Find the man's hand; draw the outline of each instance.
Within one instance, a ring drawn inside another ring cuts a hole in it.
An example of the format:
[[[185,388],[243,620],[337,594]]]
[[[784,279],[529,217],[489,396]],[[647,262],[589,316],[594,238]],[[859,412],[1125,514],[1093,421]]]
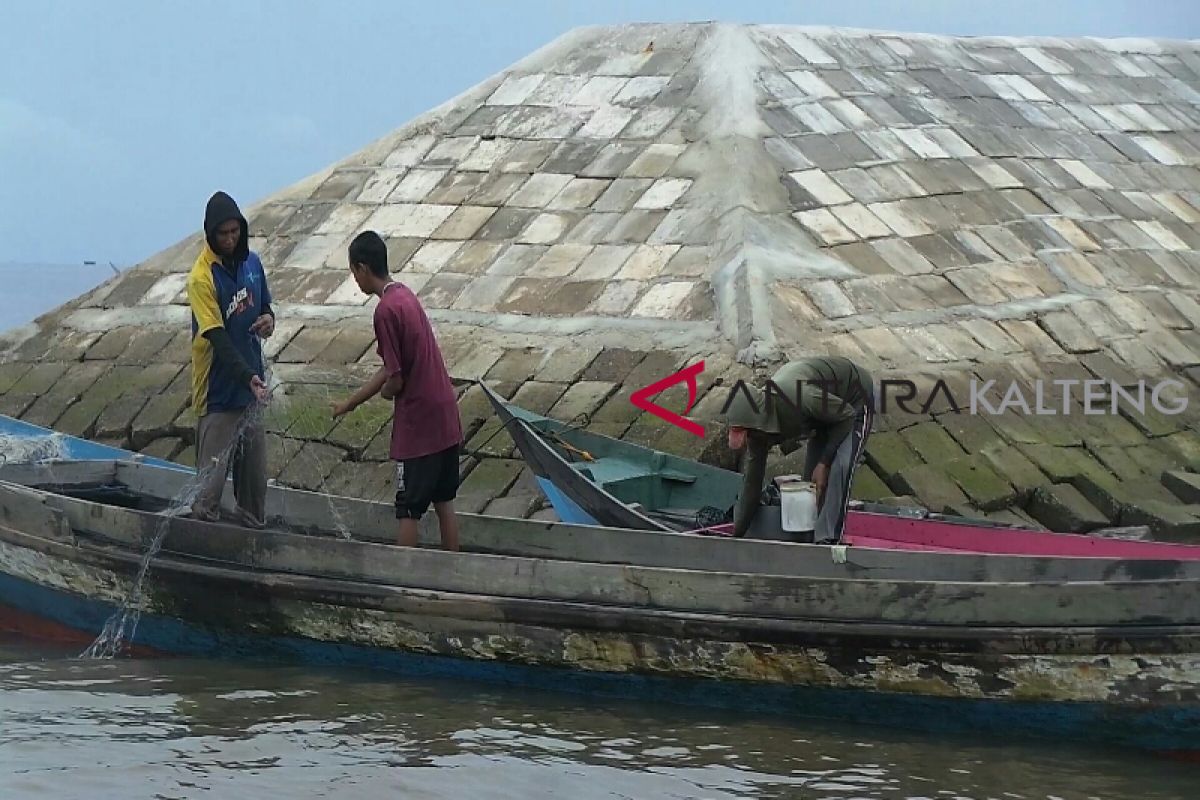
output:
[[[747,432],[745,428],[734,426],[730,426],[728,434],[728,445],[730,449],[736,452],[741,450],[746,446],[747,438]]]
[[[402,377],[397,373],[385,381],[381,388],[380,394],[383,399],[388,400],[394,400],[399,394],[403,388],[404,384]]]
[[[346,400],[344,401],[331,403],[331,411],[333,419],[337,419],[354,410],[356,406],[351,400]]]
[[[273,333],[275,326],[275,321],[273,316],[269,314],[263,314],[257,318],[250,328],[250,332],[257,335],[263,339],[270,338]]]
[[[823,463],[819,463],[814,469],[812,479],[817,495],[817,506],[819,510],[823,506],[824,498],[829,476],[829,467]]]
[[[262,404],[266,404],[270,399],[271,393],[269,388],[259,376],[255,375],[250,382],[250,387],[257,401]]]

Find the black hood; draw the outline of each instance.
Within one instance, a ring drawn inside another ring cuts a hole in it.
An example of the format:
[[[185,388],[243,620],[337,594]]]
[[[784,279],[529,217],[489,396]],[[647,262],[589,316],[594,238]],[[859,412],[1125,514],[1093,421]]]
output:
[[[218,191],[208,201],[205,214],[204,227],[207,242],[214,252],[218,252],[215,240],[216,232],[219,226],[231,219],[237,219],[241,226],[241,234],[233,255],[230,261],[232,266],[242,263],[247,259],[249,254],[248,237],[248,224],[235,201],[225,192]]]

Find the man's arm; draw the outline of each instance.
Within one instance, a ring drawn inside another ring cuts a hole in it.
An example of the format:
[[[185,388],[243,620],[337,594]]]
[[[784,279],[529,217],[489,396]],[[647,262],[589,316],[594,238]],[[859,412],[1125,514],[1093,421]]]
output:
[[[198,331],[213,347],[214,361],[220,363],[234,374],[236,381],[241,384],[250,384],[256,375],[237,352],[225,328],[217,300],[215,288],[211,276],[199,275],[191,275],[188,281],[187,290],[190,308],[197,322]]]
[[[334,419],[352,411],[378,394],[384,387],[387,381],[387,372],[385,368],[380,368],[373,377],[348,399],[339,403],[334,403],[332,409]]]
[[[272,299],[264,268],[260,270],[262,290],[261,307],[261,313],[251,327],[250,332],[266,340],[273,335],[276,317],[271,305]]]
[[[740,538],[745,536],[759,508],[765,476],[767,456],[769,445],[765,437],[755,432],[748,437],[746,456],[743,471],[743,481],[734,516],[734,536]]]
[[[853,421],[857,414],[857,409],[851,404],[827,389],[833,388],[814,384],[805,384],[801,391],[801,407],[806,416],[821,423],[825,427],[824,445],[821,450],[819,463],[830,467],[843,440],[853,429]]]
[[[233,373],[238,384],[248,384],[257,376],[233,346],[232,341],[226,330],[222,327],[211,329],[203,335],[212,344],[215,361],[220,363]]]
[[[377,351],[383,362],[385,381],[381,389],[381,395],[384,399],[392,400],[400,393],[404,386],[403,373],[403,360],[401,355],[403,347],[403,321],[396,315],[377,315],[374,322],[377,344]]]
[[[392,400],[399,394],[402,389],[404,384],[402,376],[398,373],[388,377],[382,387],[381,392],[383,399]]]

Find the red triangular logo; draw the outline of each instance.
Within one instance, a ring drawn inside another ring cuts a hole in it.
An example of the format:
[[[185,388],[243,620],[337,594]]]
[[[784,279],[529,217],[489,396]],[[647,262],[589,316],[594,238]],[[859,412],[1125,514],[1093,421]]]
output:
[[[649,398],[682,381],[687,381],[689,397],[684,413],[688,413],[695,404],[697,398],[698,388],[696,377],[704,368],[704,360],[700,361],[661,380],[642,388],[631,394],[630,400],[633,405],[693,434],[700,437],[704,436],[704,427],[682,416],[651,402]]]

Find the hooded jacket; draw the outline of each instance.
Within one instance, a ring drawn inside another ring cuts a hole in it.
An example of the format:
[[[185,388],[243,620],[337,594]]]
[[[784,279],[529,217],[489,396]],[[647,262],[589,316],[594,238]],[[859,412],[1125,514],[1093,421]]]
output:
[[[217,192],[208,200],[204,221],[205,242],[190,272],[187,287],[192,316],[193,409],[198,416],[219,411],[241,411],[255,400],[249,385],[253,376],[266,377],[260,339],[249,329],[260,316],[273,313],[270,306],[271,299],[264,270],[258,256],[249,249],[248,223],[233,199],[225,192]],[[232,219],[238,220],[241,230],[233,254],[223,257],[217,255],[216,233],[220,225]]]
[[[235,267],[246,261],[250,254],[248,242],[249,236],[247,222],[233,198],[224,192],[220,191],[213,194],[206,205],[205,216],[203,225],[207,244],[215,256],[218,249],[216,241],[217,230],[225,222],[234,219],[240,222],[241,232],[238,243],[233,254],[226,258],[218,259],[228,267]]]

